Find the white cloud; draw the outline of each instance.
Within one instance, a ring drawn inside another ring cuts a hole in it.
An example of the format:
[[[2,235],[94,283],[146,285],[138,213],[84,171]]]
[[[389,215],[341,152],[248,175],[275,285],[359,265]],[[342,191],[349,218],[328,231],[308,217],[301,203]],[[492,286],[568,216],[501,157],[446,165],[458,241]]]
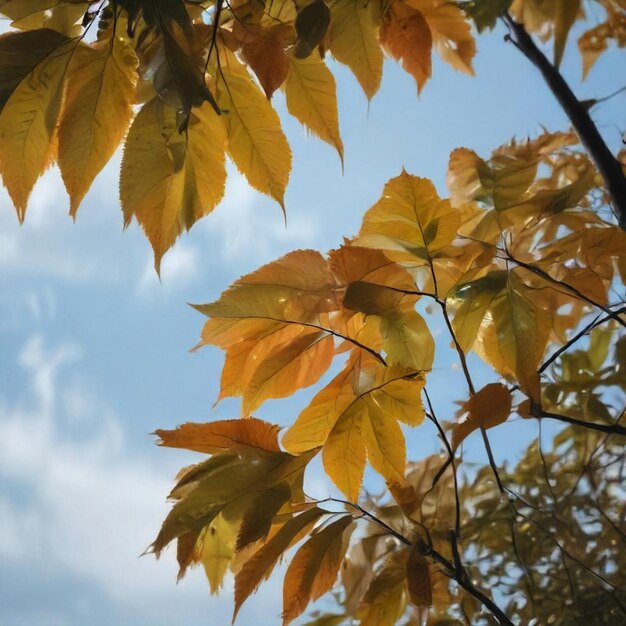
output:
[[[164,499],[170,487],[174,468],[170,464],[157,466],[147,458],[131,454],[127,449],[121,424],[101,402],[91,436],[80,440],[64,430],[63,398],[58,381],[61,369],[80,358],[80,349],[70,344],[47,352],[40,337],[32,337],[20,353],[18,363],[30,373],[32,395],[10,404],[0,399],[0,477],[4,488],[0,492],[0,553],[3,559],[26,565],[34,578],[42,572],[51,570],[63,575],[77,576],[93,582],[115,601],[143,606],[166,599],[202,598],[206,597],[205,582],[198,576],[191,576],[184,586],[186,593],[174,585],[176,568],[171,550],[159,564],[151,557],[137,558],[153,537],[168,508]],[[69,394],[80,394],[79,388]]]
[[[207,230],[214,239],[219,242],[222,257],[228,262],[235,260],[255,260],[263,262],[298,246],[314,245],[319,229],[317,222],[311,217],[288,213],[288,222],[286,226],[278,203],[265,201],[261,195],[249,186],[245,178],[233,168],[229,168],[229,176],[224,200],[204,222]]]

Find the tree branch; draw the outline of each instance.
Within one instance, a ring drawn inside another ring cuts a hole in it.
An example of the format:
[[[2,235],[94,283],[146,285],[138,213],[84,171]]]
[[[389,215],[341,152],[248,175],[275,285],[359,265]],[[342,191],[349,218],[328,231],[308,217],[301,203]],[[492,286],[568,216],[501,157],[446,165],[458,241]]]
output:
[[[599,424],[595,422],[589,422],[571,417],[546,411],[539,409],[537,416],[539,418],[546,418],[553,419],[592,430],[594,430],[608,434],[614,434],[624,436],[626,436],[626,427],[617,424]]]
[[[541,73],[546,83],[570,120],[576,132],[603,179],[612,202],[620,227],[626,231],[626,177],[619,162],[612,154],[591,118],[587,109],[576,97],[558,70],[546,57],[536,45],[524,26],[513,19],[506,11],[502,16],[511,33],[508,38],[516,47]]]

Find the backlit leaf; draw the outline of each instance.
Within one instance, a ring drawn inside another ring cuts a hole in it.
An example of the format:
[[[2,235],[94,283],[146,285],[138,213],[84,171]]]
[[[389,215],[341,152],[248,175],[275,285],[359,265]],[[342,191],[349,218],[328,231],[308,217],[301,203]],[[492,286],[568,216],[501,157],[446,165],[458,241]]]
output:
[[[289,63],[289,70],[285,86],[285,91],[288,111],[293,115],[314,134],[336,148],[341,160],[343,161],[343,145],[339,132],[335,79],[318,52],[314,52],[303,60],[291,55],[288,57]]]
[[[254,188],[273,197],[282,207],[284,203],[284,195],[291,167],[291,151],[282,130],[277,113],[252,80],[245,68],[229,52],[221,64],[217,82],[217,102],[222,110],[228,136],[228,146],[229,152],[238,168]]]
[[[273,567],[282,555],[299,536],[305,530],[319,520],[326,512],[318,507],[307,510],[292,518],[264,545],[255,552],[249,560],[245,562],[242,568],[235,577],[235,603],[234,616],[235,618],[244,601],[253,593],[264,578]]]
[[[469,434],[480,427],[487,429],[499,425],[508,419],[511,411],[511,394],[505,385],[498,383],[490,383],[473,395],[465,402],[457,413],[458,419],[454,426],[452,441],[452,448],[456,449]]]
[[[68,71],[66,101],[59,129],[59,166],[71,200],[71,215],[75,214],[82,199],[96,176],[112,156],[126,132],[132,116],[132,105],[135,94],[137,60],[131,47],[116,33],[112,33],[110,38],[96,43],[92,47],[80,46],[74,55]]]
[[[207,103],[193,110],[187,128],[181,132],[179,117],[176,110],[154,98],[142,107],[132,124],[125,145],[120,182],[121,201],[126,225],[134,217],[138,220],[152,244],[157,272],[163,255],[174,243],[177,237],[214,208],[223,196],[226,177],[224,152],[226,139],[222,120]]]
[[[287,569],[283,591],[283,624],[288,624],[305,610],[310,601],[314,601],[330,590],[334,583],[347,548],[349,536],[346,536],[346,531],[353,521],[351,516],[344,516],[316,533],[298,550]]]
[[[400,0],[395,0],[391,5],[383,20],[379,35],[381,44],[390,55],[401,63],[402,67],[415,78],[419,93],[431,75],[432,63],[431,59],[432,37],[428,24],[421,13]]]
[[[37,180],[56,156],[56,130],[63,97],[64,85],[69,63],[78,43],[52,30],[18,33],[8,33],[0,37],[0,128],[0,173],[16,209],[20,222],[24,219],[28,198]]]
[[[378,90],[381,82],[383,67],[383,54],[378,42],[377,33],[380,20],[380,5],[375,1],[336,0],[331,6],[331,26],[330,49],[332,54],[338,61],[347,65],[355,75],[367,97],[371,99]]]

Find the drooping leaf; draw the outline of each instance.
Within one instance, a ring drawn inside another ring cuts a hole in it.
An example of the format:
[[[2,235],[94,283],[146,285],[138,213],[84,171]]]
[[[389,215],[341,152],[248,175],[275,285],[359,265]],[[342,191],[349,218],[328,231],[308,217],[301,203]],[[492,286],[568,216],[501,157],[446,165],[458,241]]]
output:
[[[291,491],[286,483],[281,483],[275,486],[260,492],[255,496],[251,504],[244,513],[237,537],[236,550],[241,550],[255,541],[265,538],[269,532],[274,517],[291,496]]]
[[[448,3],[432,2],[432,0],[408,0],[409,5],[421,12],[431,32],[433,46],[441,58],[457,70],[473,75],[472,60],[476,52],[476,47],[474,39],[471,33],[470,26],[460,8],[454,4]]]
[[[378,41],[377,35],[381,9],[377,1],[372,0],[365,2],[350,0],[338,0],[331,5],[331,23],[330,50],[332,54],[338,61],[347,65],[355,75],[368,99],[371,99],[378,90],[382,79],[383,63],[383,54]]]
[[[285,91],[288,111],[293,115],[314,134],[336,148],[343,163],[343,145],[339,132],[335,81],[333,75],[317,52],[313,52],[307,58],[301,59],[289,54],[289,70],[285,85]]]
[[[113,32],[109,39],[98,41],[92,46],[80,46],[74,55],[68,71],[66,100],[59,128],[59,166],[71,200],[71,214],[75,215],[81,201],[96,176],[113,155],[124,135],[132,117],[132,106],[134,99],[137,76],[136,72],[137,60],[132,49],[118,33]]]
[[[273,197],[282,207],[284,203],[284,195],[291,167],[291,151],[281,128],[280,121],[276,112],[252,80],[249,74],[232,53],[228,53],[220,66],[217,81],[217,102],[222,110],[228,136],[228,150],[236,165],[254,188]]]
[[[283,625],[288,624],[303,612],[310,601],[316,600],[332,588],[338,573],[348,545],[349,536],[346,532],[353,521],[351,516],[343,516],[313,535],[297,552],[291,562],[286,572],[283,593]]]
[[[201,539],[201,549],[199,555],[208,581],[211,594],[217,594],[220,590],[234,553],[236,534],[236,527],[220,513],[205,529]]]
[[[373,359],[354,354],[340,373],[316,395],[286,434],[282,442],[287,450],[295,454],[323,446],[324,467],[336,485],[354,501],[358,497],[367,455],[375,469],[389,479],[397,478],[404,474],[405,454],[404,437],[395,419],[415,425],[423,420],[420,393],[424,381],[422,377],[403,368],[383,367]]]
[[[121,200],[126,225],[135,216],[151,242],[155,258],[155,266],[158,272],[163,254],[173,245],[177,237],[214,208],[223,196],[226,178],[225,161],[225,147],[226,137],[222,120],[207,103],[194,109],[186,129],[181,132],[179,117],[176,110],[157,99],[153,99],[142,107],[132,124],[126,141],[120,179]]]
[[[56,131],[68,66],[78,43],[55,31],[47,30],[19,33],[8,33],[0,37],[0,142],[0,173],[16,209],[20,222],[24,219],[28,198],[37,180],[56,156]]]
[[[381,571],[371,583],[357,612],[357,616],[360,620],[360,626],[394,626],[404,611],[406,604],[405,590],[406,586],[406,570],[401,558],[391,556],[388,560]]]
[[[383,19],[379,36],[381,44],[390,55],[401,63],[404,69],[415,78],[419,93],[431,75],[432,65],[431,57],[432,39],[430,28],[420,11],[414,9],[400,0],[394,0]]]
[[[245,30],[245,39],[241,49],[242,58],[253,71],[257,77],[268,99],[272,97],[273,93],[282,86],[286,79],[289,71],[289,61],[285,53],[281,35],[284,30],[280,24],[270,29],[257,32],[248,27]]]
[[[287,521],[273,537],[247,560],[235,578],[235,601],[234,618],[236,616],[243,603],[256,589],[263,579],[273,567],[282,555],[303,532],[317,522],[326,512],[316,507],[303,512]]]
[[[613,41],[618,47],[622,48],[626,46],[626,38],[623,33],[626,31],[626,13],[615,6],[611,3],[606,3],[607,17],[606,21],[588,30],[582,34],[578,41],[578,45],[582,60],[582,76],[583,80],[587,77],[588,73],[601,55],[608,47],[609,42]]]

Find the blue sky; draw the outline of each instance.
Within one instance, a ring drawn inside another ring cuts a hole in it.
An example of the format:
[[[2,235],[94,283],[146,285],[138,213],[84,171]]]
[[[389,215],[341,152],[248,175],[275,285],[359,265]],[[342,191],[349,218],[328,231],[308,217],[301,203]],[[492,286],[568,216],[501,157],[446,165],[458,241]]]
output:
[[[69,204],[56,169],[44,175],[32,196],[25,225],[20,228],[7,193],[0,189],[0,623],[13,626],[140,625],[230,624],[232,580],[220,597],[210,597],[204,575],[197,569],[176,586],[173,551],[157,562],[151,557],[137,558],[154,537],[168,508],[165,498],[177,469],[197,459],[194,454],[157,448],[149,433],[158,427],[238,416],[238,402],[227,400],[214,409],[222,357],[218,350],[187,351],[197,342],[203,318],[185,303],[211,301],[238,276],[297,247],[327,250],[357,231],[362,214],[378,197],[386,180],[402,170],[433,179],[442,194],[448,155],[454,147],[467,146],[485,155],[512,136],[567,128],[565,118],[536,73],[499,31],[479,36],[475,79],[458,73],[436,60],[432,78],[418,100],[413,79],[388,61],[381,90],[369,105],[349,71],[333,64],[338,83],[340,122],[345,148],[345,173],[333,149],[306,134],[296,121],[284,115],[282,123],[294,152],[294,167],[286,197],[288,223],[285,229],[279,206],[254,191],[232,169],[224,202],[179,242],[163,261],[161,284],[153,272],[150,246],[135,223],[124,232],[117,192],[119,157],[101,173],[81,207],[75,225],[67,215]],[[614,50],[602,58],[581,87],[579,56],[570,42],[562,69],[581,98],[600,97],[626,84],[626,65]],[[242,608],[237,624],[279,623],[281,595],[279,574]],[[594,118],[614,148],[626,123],[624,94],[594,110]],[[257,415],[285,425],[292,422],[314,390],[307,390],[293,398],[265,404]],[[464,388],[443,340],[432,380],[435,391]],[[515,458],[514,437],[532,435],[527,426],[507,423],[492,435],[499,457]],[[409,435],[409,449],[414,457],[438,449],[434,432],[425,425]],[[322,497],[330,488],[317,470],[308,487]],[[451,418],[448,392],[440,394],[443,417]],[[277,107],[284,112],[282,97],[277,95]]]

